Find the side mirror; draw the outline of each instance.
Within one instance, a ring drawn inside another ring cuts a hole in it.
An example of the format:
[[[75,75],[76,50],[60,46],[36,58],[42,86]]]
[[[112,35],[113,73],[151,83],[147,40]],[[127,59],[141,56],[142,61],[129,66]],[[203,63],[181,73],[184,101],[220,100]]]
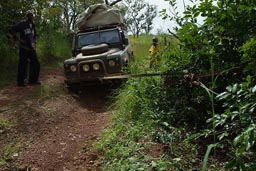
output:
[[[125,37],[124,32],[121,31],[121,35],[123,43],[126,45],[130,44],[129,43],[128,38]]]
[[[125,39],[123,40],[125,45],[128,45],[129,43],[128,39],[127,38],[123,38]]]

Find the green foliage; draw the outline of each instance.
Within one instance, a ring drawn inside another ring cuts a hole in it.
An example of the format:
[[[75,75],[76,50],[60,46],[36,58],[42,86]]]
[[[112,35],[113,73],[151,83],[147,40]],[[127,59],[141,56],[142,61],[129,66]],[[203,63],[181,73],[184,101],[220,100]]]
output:
[[[149,102],[143,103],[140,99],[145,92],[142,88],[147,84],[141,84],[133,80],[129,80],[125,89],[121,89],[116,97],[115,104],[109,108],[115,111],[113,114],[113,127],[106,131],[99,142],[96,144],[96,148],[101,154],[102,170],[152,170],[188,170],[194,167],[185,161],[192,160],[191,154],[187,155],[180,154],[180,148],[190,151],[193,150],[182,141],[181,136],[185,133],[178,129],[171,127],[166,123],[162,123],[160,127],[155,124],[159,121],[154,121],[160,113],[153,113],[150,109],[152,108],[144,105],[150,105]],[[141,99],[144,100],[148,100],[148,97]],[[165,128],[169,128],[167,133]],[[156,150],[155,147],[159,147]]]
[[[185,11],[181,17],[176,11],[177,7],[177,0],[167,0],[174,10],[172,17],[165,14],[166,10],[162,11],[164,18],[174,20],[178,25],[175,30],[180,40],[171,39],[171,45],[161,47],[159,54],[161,57],[160,68],[148,68],[148,52],[151,42],[150,36],[143,39],[133,40],[132,44],[137,62],[132,67],[132,73],[149,72],[166,72],[167,77],[159,77],[130,79],[117,96],[115,107],[116,111],[113,129],[107,132],[103,140],[98,144],[98,148],[104,156],[104,170],[164,170],[192,170],[192,168],[203,168],[203,170],[218,170],[219,161],[212,161],[211,156],[212,149],[223,147],[220,151],[215,151],[215,155],[223,156],[223,162],[227,162],[226,169],[249,170],[255,170],[255,127],[255,64],[255,48],[256,18],[255,1],[214,0],[199,1],[197,5],[189,6],[184,3]],[[37,13],[36,20],[39,34],[38,53],[41,60],[46,62],[51,61],[55,62],[70,55],[70,40],[68,36],[68,31],[72,26],[70,19],[77,15],[77,7],[72,12],[66,8],[78,1],[58,2],[50,3],[44,0],[39,0],[34,5]],[[31,3],[26,3],[27,1],[4,3],[0,6],[1,25],[0,40],[4,43],[0,46],[1,56],[0,54],[1,68],[12,66],[17,59],[17,51],[13,47],[6,36],[9,26],[20,19]],[[164,157],[154,158],[145,154],[146,146],[150,146],[150,143],[159,143],[167,145],[168,150],[164,151]],[[188,73],[193,73],[200,76],[201,86],[195,86],[190,82],[184,81],[184,75]],[[194,147],[190,140],[185,142],[183,140],[190,137],[200,147],[205,147],[209,144],[218,144],[218,146],[209,145],[207,149],[198,150],[193,148],[193,154],[189,154],[189,148]],[[49,98],[52,94],[49,87],[41,87],[42,98]],[[218,101],[215,101],[215,95],[210,93],[210,89],[220,93],[217,97]],[[201,167],[201,163],[202,150],[206,150],[205,157]],[[199,15],[203,17],[204,23],[197,23]],[[141,30],[135,29],[134,35],[139,34]],[[146,16],[136,15],[141,20]],[[60,9],[70,13],[64,15]],[[141,8],[141,2],[136,2]],[[1,75],[1,80],[6,78]],[[60,16],[64,16],[64,21]],[[213,135],[217,136],[216,140]]]
[[[131,69],[133,74],[149,72],[159,72],[160,70],[164,72],[164,71],[168,70],[170,65],[175,64],[173,65],[177,64],[177,61],[170,60],[170,56],[176,52],[179,50],[177,49],[172,48],[177,44],[177,40],[175,40],[172,36],[164,34],[162,35],[157,35],[159,43],[158,47],[159,49],[158,54],[160,57],[161,61],[158,66],[160,66],[160,68],[149,68],[150,59],[151,55],[150,56],[149,50],[152,44],[152,38],[156,35],[150,35],[144,34],[139,37],[140,38],[135,38],[131,36],[130,37],[130,41],[135,58],[136,62],[131,66]]]
[[[118,120],[119,124],[115,125],[115,130],[109,130],[105,135],[100,143],[98,143],[97,148],[104,156],[104,160],[103,170],[141,170],[152,170],[151,162],[155,160],[151,158],[143,155],[145,149],[139,141],[139,137],[141,133],[145,132],[145,125],[140,124],[136,124],[129,122],[124,123],[123,120]]]
[[[16,78],[16,72],[17,64],[16,64],[18,59],[17,54],[17,48],[14,47],[13,43],[8,40],[6,36],[3,36],[6,34],[2,34],[1,35],[2,31],[0,31],[0,40],[2,43],[0,46],[0,85],[1,86],[5,85]],[[10,72],[11,71],[13,72]]]
[[[180,40],[180,51],[169,56],[173,59],[179,55],[183,57],[188,63],[184,65],[170,65],[172,71],[178,67],[200,75],[211,74],[209,78],[205,78],[200,80],[205,85],[204,88],[210,88],[217,92],[221,92],[225,91],[218,96],[222,100],[214,102],[214,94],[208,96],[203,93],[201,89],[191,89],[186,93],[182,92],[182,85],[173,89],[173,84],[167,94],[171,94],[174,99],[178,102],[184,99],[183,105],[177,113],[187,116],[185,122],[189,127],[193,126],[194,120],[193,114],[188,112],[184,114],[181,112],[186,111],[186,107],[192,108],[197,118],[196,122],[201,125],[196,127],[198,131],[205,127],[209,127],[209,130],[203,133],[206,137],[210,135],[214,142],[208,142],[214,144],[220,141],[226,151],[231,151],[228,156],[225,156],[229,161],[227,166],[230,168],[235,167],[242,170],[249,170],[254,168],[251,162],[253,159],[249,154],[253,145],[247,144],[254,144],[253,140],[254,136],[254,124],[253,111],[250,115],[250,110],[254,104],[249,97],[255,98],[252,92],[245,90],[244,81],[245,79],[255,82],[254,78],[247,75],[255,75],[255,43],[254,36],[256,31],[254,25],[256,18],[255,1],[237,1],[221,0],[214,4],[213,1],[200,1],[199,5],[187,6],[184,12],[184,17],[175,16],[169,18],[176,21],[179,26],[176,30]],[[204,17],[204,22],[202,25],[198,24],[196,18],[200,15]],[[211,125],[204,123],[212,115],[215,120],[211,120]],[[200,105],[192,102],[196,99],[202,99]],[[170,5],[176,6],[176,0],[170,0]],[[173,92],[180,93],[179,96],[173,96]],[[220,71],[221,75],[215,76],[217,71]],[[209,149],[204,156],[209,157]],[[204,162],[204,170],[206,166],[206,162]],[[227,91],[222,88],[228,87]],[[246,83],[247,87],[251,83]],[[224,113],[219,115],[214,113]],[[217,135],[217,140],[213,135]],[[232,143],[232,147],[227,145]],[[167,19],[169,17],[164,14]],[[228,100],[225,104],[224,100]]]
[[[224,109],[225,109],[223,113],[214,115],[213,118],[209,119],[209,122],[211,122],[215,125],[217,132],[218,138],[223,144],[227,149],[232,149],[229,153],[230,160],[228,162],[227,167],[228,169],[233,168],[245,170],[255,170],[256,166],[254,163],[255,149],[256,130],[255,119],[256,121],[255,113],[255,109],[256,105],[255,100],[256,96],[255,94],[256,90],[256,86],[249,87],[244,84],[236,84],[227,87],[225,92],[222,93],[217,96],[217,99],[224,101],[223,105]],[[228,141],[230,143],[224,143]]]
[[[191,148],[190,144],[186,144],[183,140],[185,133],[184,131],[171,126],[179,119],[172,119],[179,116],[185,119],[189,115],[180,115],[171,107],[175,102],[175,98],[165,92],[167,92],[163,86],[163,79],[159,77],[139,78],[129,79],[121,90],[116,93],[115,102],[110,108],[115,111],[113,115],[114,119],[113,120],[114,124],[112,128],[106,132],[99,143],[97,143],[97,150],[102,152],[103,170],[127,170],[187,170],[198,167],[198,162],[190,153],[182,154],[186,151],[192,151],[197,154],[196,148]],[[146,71],[150,72],[153,70],[148,67],[149,58],[145,57],[145,53],[147,53],[152,41],[152,36],[144,36],[137,39],[131,39],[133,47],[135,45],[140,47],[139,49],[135,48],[134,51],[136,62],[132,67],[133,68],[132,73],[142,73]],[[155,158],[146,153],[151,148],[152,144],[164,145],[164,148],[160,157]],[[169,55],[163,55],[161,62],[165,63],[166,58],[168,59]],[[160,50],[165,50],[172,47],[168,46],[162,46]],[[173,66],[177,66],[178,64],[174,62],[170,62]],[[163,39],[159,35],[160,45]],[[146,63],[146,66],[140,65],[142,63]],[[171,49],[169,54],[174,53]],[[145,51],[144,55],[140,52]],[[183,105],[181,101],[179,105]]]
[[[241,57],[243,64],[244,62],[245,68],[246,73],[247,71],[251,72],[255,74],[256,72],[256,67],[255,69],[256,63],[256,58],[255,60],[256,52],[256,42],[255,38],[253,38],[247,42],[241,47],[241,51],[243,54],[242,59]]]
[[[67,58],[71,56],[71,39],[69,36],[63,35],[64,34],[54,32],[50,27],[49,32],[55,33],[53,34],[49,34],[45,33],[41,36],[39,40],[37,49],[38,55],[43,63],[51,63],[59,61],[63,61],[66,57]]]
[[[10,143],[8,144],[4,147],[5,148],[0,149],[0,163],[1,163],[5,164],[6,162],[11,160],[13,159],[13,155],[18,152],[18,151],[20,147],[18,144]]]
[[[0,130],[5,129],[7,126],[8,128],[9,123],[5,120],[6,119],[0,118]],[[1,131],[0,133],[1,135]]]
[[[174,135],[171,128],[179,128],[185,129],[187,136],[178,138],[187,138],[196,137],[193,142],[198,143],[198,147],[210,144],[218,144],[217,146],[210,145],[204,156],[205,156],[202,166],[203,170],[218,170],[220,163],[227,161],[227,168],[234,168],[244,170],[252,170],[256,168],[252,162],[254,159],[255,120],[254,116],[255,98],[254,87],[250,88],[247,86],[255,84],[254,74],[255,70],[255,29],[254,24],[256,20],[255,2],[240,1],[220,0],[215,3],[211,1],[200,1],[199,5],[190,6],[186,6],[183,18],[177,15],[169,18],[175,20],[179,26],[175,29],[180,40],[173,44],[176,48],[171,47],[163,48],[164,53],[161,53],[161,66],[156,70],[169,74],[166,78],[157,77],[155,78],[141,78],[137,80],[130,79],[124,88],[127,92],[121,92],[118,97],[118,105],[117,109],[120,113],[124,113],[123,117],[134,122],[141,120],[149,120],[157,131],[151,135],[154,140],[166,143],[171,145],[172,139],[170,135]],[[193,82],[185,81],[182,79],[186,73],[193,73],[200,76],[200,82],[199,86],[194,86]],[[213,161],[211,157],[211,150],[214,150],[214,156],[223,154],[223,161]],[[139,71],[157,71],[152,69],[146,69],[137,64],[135,68],[139,68]],[[204,16],[204,23],[200,25],[197,22],[197,16]],[[215,93],[212,91],[219,92],[224,92],[217,96],[218,101],[215,101]],[[176,0],[169,0],[170,4],[175,8]],[[207,137],[208,139],[198,136],[192,133],[200,134]],[[177,155],[181,151],[185,149],[180,149],[175,151]],[[215,150],[222,146],[222,151]],[[187,161],[193,164],[192,160]],[[244,83],[245,79],[249,81]],[[228,87],[226,91],[224,87]],[[162,128],[160,132],[158,128]]]
[[[156,80],[149,78],[150,79],[144,78],[146,79],[141,79],[141,83],[140,84],[135,80],[128,80],[127,86],[126,88],[128,91],[126,98],[125,98],[120,102],[116,104],[120,107],[121,107],[126,104],[132,105],[128,108],[129,110],[130,111],[125,111],[126,114],[129,114],[130,118],[134,119],[145,118],[145,117],[156,118],[161,115],[160,111],[158,111],[158,105],[161,104],[160,98],[155,95],[161,95],[157,92],[161,91],[161,87],[159,86],[160,82],[159,83],[160,79]],[[118,95],[122,97],[122,94]],[[150,110],[152,109],[157,109],[155,110]]]
[[[17,60],[18,59],[16,55],[17,53],[17,49],[15,46],[14,42],[12,42],[9,36],[9,32],[8,30],[11,25],[14,24],[15,20],[20,20],[21,18],[20,14],[24,9],[25,8],[20,2],[8,1],[4,1],[6,2],[1,2],[0,9],[0,19],[1,17],[0,24],[0,43],[1,41],[0,49],[0,86],[5,85],[11,80],[14,80],[12,79],[17,77],[15,77],[16,69],[16,65],[15,64]],[[12,71],[14,72],[9,72]]]
[[[211,150],[216,147],[216,144],[210,144],[207,148],[207,149],[206,153],[204,157],[202,171],[206,171],[206,170],[207,166],[206,168],[207,164]]]
[[[153,35],[143,35],[139,38],[135,38],[131,36],[129,37],[133,52],[134,52],[134,57],[135,55],[136,62],[141,62],[146,59],[149,54],[149,51],[148,51],[151,45],[152,41],[152,39]],[[149,60],[148,58],[147,60]]]

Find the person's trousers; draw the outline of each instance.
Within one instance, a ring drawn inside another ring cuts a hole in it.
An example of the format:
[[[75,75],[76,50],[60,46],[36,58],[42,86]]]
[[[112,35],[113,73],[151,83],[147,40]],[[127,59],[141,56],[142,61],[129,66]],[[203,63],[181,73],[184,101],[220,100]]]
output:
[[[29,77],[28,82],[30,83],[34,83],[38,82],[39,75],[40,71],[40,64],[38,60],[37,55],[35,50],[31,50],[22,48],[20,48],[19,55],[18,72],[17,79],[17,83],[20,84],[24,84],[24,80],[26,79],[27,73],[28,60],[30,61],[29,64]]]

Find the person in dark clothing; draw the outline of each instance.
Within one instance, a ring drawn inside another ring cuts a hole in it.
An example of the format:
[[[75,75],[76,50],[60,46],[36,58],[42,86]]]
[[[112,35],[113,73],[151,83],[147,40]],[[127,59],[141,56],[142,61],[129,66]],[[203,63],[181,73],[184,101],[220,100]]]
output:
[[[19,41],[19,59],[18,68],[17,81],[17,85],[21,87],[25,87],[25,81],[27,73],[27,69],[28,59],[29,61],[29,73],[28,84],[33,85],[40,84],[39,80],[40,65],[36,52],[36,30],[35,25],[33,21],[34,17],[32,11],[28,11],[26,14],[27,19],[21,21],[17,24],[11,27],[10,32],[12,34],[13,38],[15,41]],[[18,40],[17,33],[19,33],[19,38]]]

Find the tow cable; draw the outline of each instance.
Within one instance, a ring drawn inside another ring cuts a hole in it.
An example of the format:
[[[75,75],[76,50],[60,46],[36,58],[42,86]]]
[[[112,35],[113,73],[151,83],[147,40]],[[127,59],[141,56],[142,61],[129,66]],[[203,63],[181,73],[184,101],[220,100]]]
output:
[[[239,70],[241,70],[241,67],[235,67],[228,69],[221,72],[215,72],[204,74],[185,73],[183,73],[183,77],[179,79],[171,79],[170,76],[171,74],[167,72],[163,73],[151,73],[133,74],[121,75],[117,76],[103,77],[102,80],[120,79],[137,78],[144,77],[161,76],[165,76],[163,85],[165,88],[171,83],[173,83],[181,81],[189,83],[193,86],[199,86],[216,95],[219,94],[206,87],[200,80],[200,78],[210,77],[214,75],[221,75],[225,73],[232,72]]]
[[[105,77],[101,78],[104,80],[119,79],[124,79],[133,78],[146,77],[159,76],[168,75],[168,73],[144,73],[140,74],[133,74],[121,75],[115,76]]]

